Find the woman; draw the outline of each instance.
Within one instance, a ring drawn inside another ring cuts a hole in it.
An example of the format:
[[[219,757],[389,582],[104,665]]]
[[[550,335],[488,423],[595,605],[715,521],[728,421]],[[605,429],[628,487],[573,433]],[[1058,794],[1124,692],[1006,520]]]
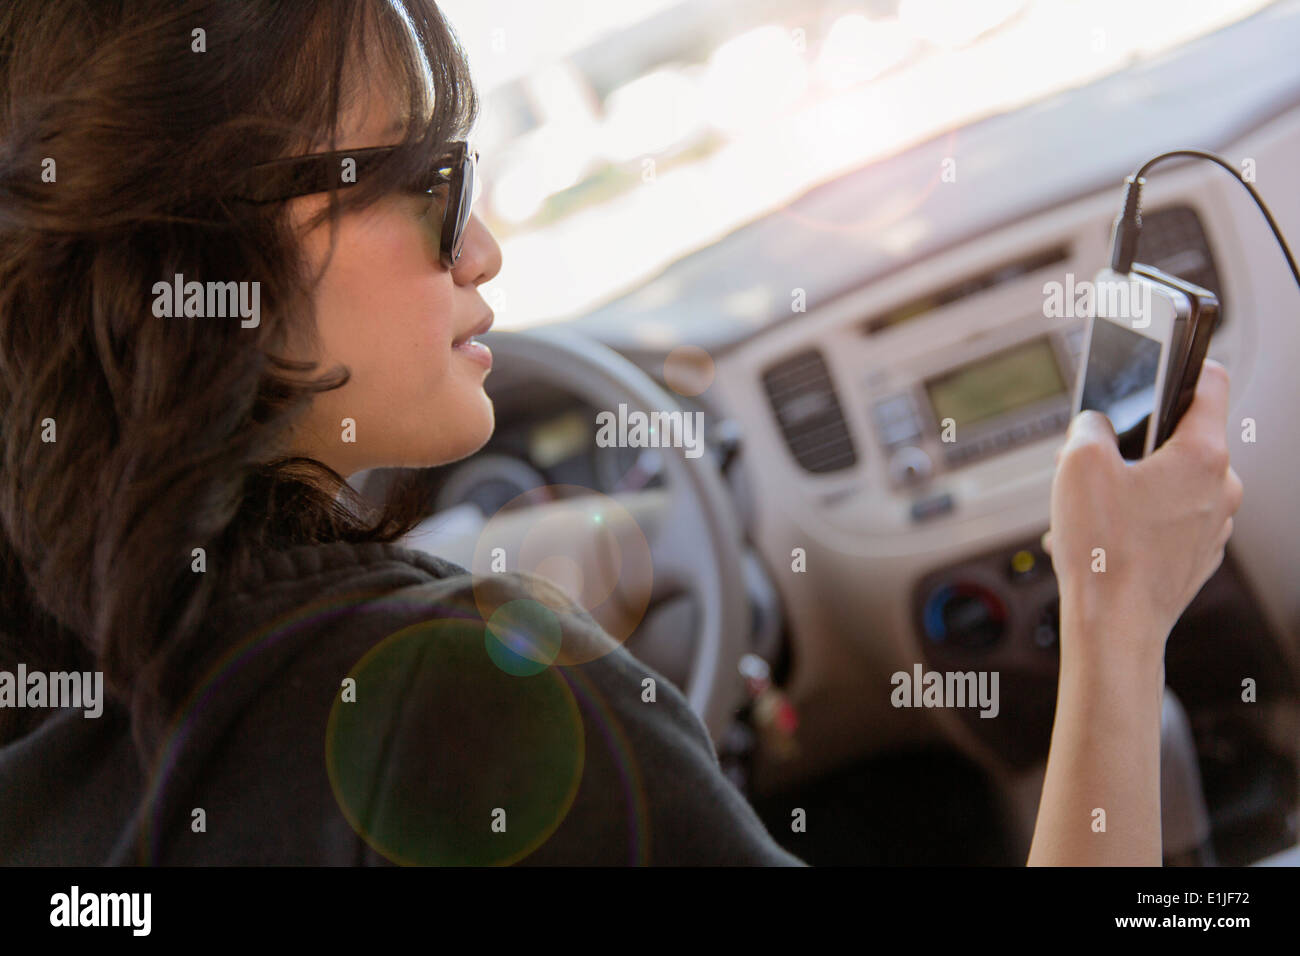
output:
[[[421,515],[417,489],[400,486],[379,514],[366,512],[343,478],[373,466],[434,466],[471,455],[491,436],[494,410],[483,389],[491,358],[473,339],[492,319],[476,288],[500,269],[500,250],[479,220],[458,216],[457,174],[477,105],[462,55],[432,0],[74,2],[15,0],[0,13],[0,481],[0,671],[104,672],[107,699],[97,719],[75,710],[0,709],[0,862],[799,863],[775,844],[719,767],[707,737],[680,694],[660,677],[654,703],[641,694],[649,669],[615,646],[586,614],[524,575],[473,583],[461,568],[392,545]],[[1062,591],[1062,689],[1031,863],[1160,863],[1158,760],[1164,638],[1221,558],[1241,492],[1225,453],[1226,374],[1208,363],[1195,403],[1171,441],[1147,462],[1125,466],[1104,417],[1085,413],[1070,428],[1053,490],[1051,548]],[[590,664],[529,670],[492,649],[493,628],[527,632],[536,646],[601,648]],[[1108,572],[1091,573],[1092,548],[1107,548]]]

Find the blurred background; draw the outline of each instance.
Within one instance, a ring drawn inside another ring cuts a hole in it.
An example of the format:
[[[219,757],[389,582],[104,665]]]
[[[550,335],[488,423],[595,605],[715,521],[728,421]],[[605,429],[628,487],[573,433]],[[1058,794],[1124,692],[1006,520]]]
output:
[[[473,138],[481,153],[477,211],[503,246],[504,269],[483,291],[502,328],[517,328],[581,314],[636,287],[665,266],[788,202],[819,183],[969,122],[1020,107],[1149,59],[1256,12],[1266,0],[597,0],[438,0],[468,53],[484,106]]]

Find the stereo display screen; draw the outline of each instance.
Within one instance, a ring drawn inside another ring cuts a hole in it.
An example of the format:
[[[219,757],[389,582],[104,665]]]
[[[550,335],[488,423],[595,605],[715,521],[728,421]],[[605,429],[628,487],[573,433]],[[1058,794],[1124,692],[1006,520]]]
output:
[[[1066,387],[1049,340],[1045,337],[998,353],[926,382],[926,389],[939,426],[948,418],[952,418],[958,427],[996,417],[1030,404],[1065,393]]]

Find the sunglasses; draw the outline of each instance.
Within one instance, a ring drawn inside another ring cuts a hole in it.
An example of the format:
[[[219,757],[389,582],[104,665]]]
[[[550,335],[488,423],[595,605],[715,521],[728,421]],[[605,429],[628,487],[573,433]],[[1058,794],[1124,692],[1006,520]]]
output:
[[[399,147],[385,146],[345,151],[326,152],[275,160],[252,167],[250,179],[253,184],[246,194],[234,197],[241,201],[257,204],[265,204],[356,185],[363,173],[376,167]],[[443,204],[439,235],[441,261],[448,270],[453,269],[461,256],[471,206],[478,153],[470,149],[466,142],[456,141],[421,180],[408,187],[407,192],[432,195],[443,186],[448,186],[447,202]],[[354,160],[356,176],[342,182],[343,160]],[[432,227],[434,203],[426,220]]]

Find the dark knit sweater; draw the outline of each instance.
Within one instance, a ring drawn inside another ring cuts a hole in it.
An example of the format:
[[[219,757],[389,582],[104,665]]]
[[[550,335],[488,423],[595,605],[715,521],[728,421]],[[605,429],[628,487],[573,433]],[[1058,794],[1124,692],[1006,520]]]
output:
[[[476,587],[463,568],[395,545],[339,543],[265,554],[239,591],[215,604],[203,632],[227,649],[177,721],[138,751],[124,702],[109,696],[98,719],[73,709],[55,711],[34,731],[0,748],[0,864],[540,864],[799,865],[774,842],[744,798],[722,774],[706,731],[675,686],[613,642],[581,609],[551,612],[536,601],[541,579],[506,573]],[[561,651],[586,663],[544,665]]]

